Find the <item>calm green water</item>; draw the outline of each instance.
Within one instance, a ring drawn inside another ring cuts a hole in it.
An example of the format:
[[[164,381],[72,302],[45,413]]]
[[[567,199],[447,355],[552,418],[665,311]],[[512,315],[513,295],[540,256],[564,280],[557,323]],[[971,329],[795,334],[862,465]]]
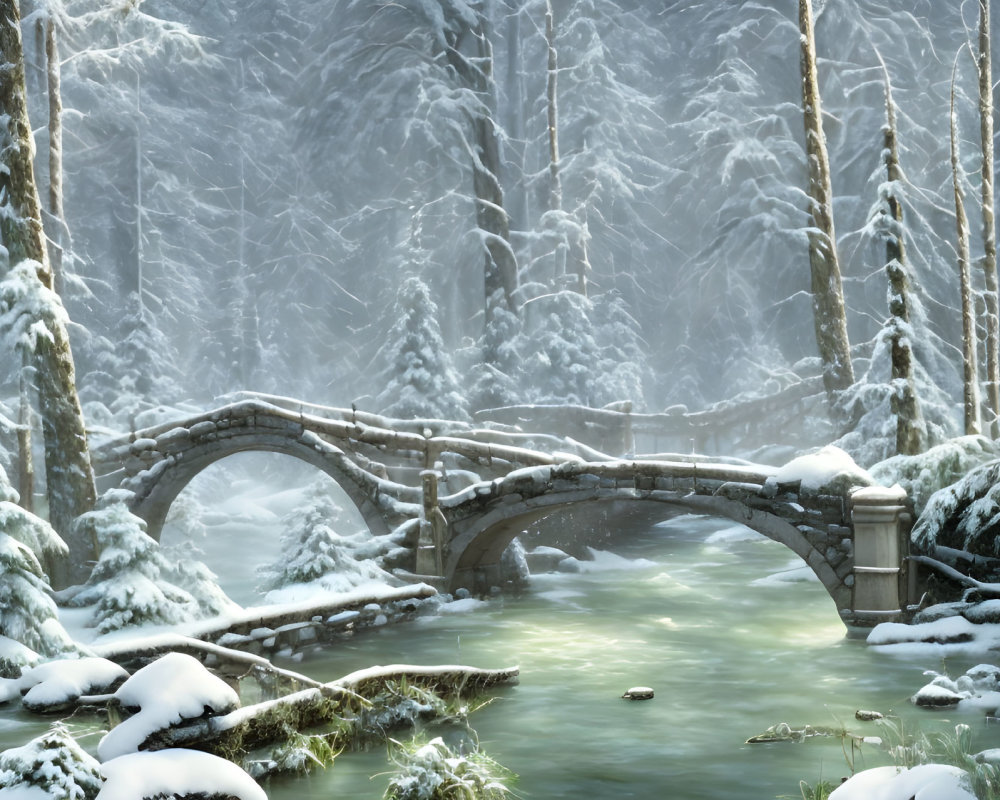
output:
[[[980,748],[1000,746],[1000,732],[977,717],[921,713],[906,701],[926,680],[923,669],[963,672],[971,663],[915,663],[871,651],[861,642],[847,640],[831,599],[817,582],[766,579],[802,565],[788,549],[719,520],[686,516],[658,524],[621,520],[622,536],[603,543],[595,561],[579,574],[534,575],[524,596],[499,598],[466,613],[446,613],[394,626],[369,630],[290,666],[320,679],[332,679],[366,666],[401,662],[418,664],[461,663],[484,667],[521,666],[520,684],[497,693],[495,702],[470,717],[484,750],[519,776],[515,789],[520,798],[672,798],[746,800],[798,796],[798,780],[837,779],[850,773],[848,760],[858,769],[887,763],[874,745],[846,758],[838,739],[814,739],[802,744],[746,745],[745,740],[779,722],[832,726],[842,722],[858,733],[878,733],[852,717],[858,708],[900,713],[925,725],[948,727],[961,720],[973,725]],[[272,800],[381,797],[391,767],[384,749],[340,755],[333,767],[304,778],[271,780],[266,788]],[[254,583],[249,562],[272,560],[276,535],[259,520],[217,521],[206,540],[206,559],[236,599],[247,602]],[[49,721],[4,708],[0,713],[0,749],[20,744],[47,729]],[[656,698],[642,703],[621,700],[621,693],[634,684],[654,687]],[[97,738],[91,733],[83,742],[92,750]]]
[[[913,664],[872,652],[863,643],[846,640],[832,601],[817,582],[752,582],[797,565],[791,552],[768,540],[710,542],[711,535],[730,523],[686,517],[642,531],[617,547],[617,556],[600,555],[589,573],[536,576],[527,596],[499,601],[473,613],[453,615],[372,631],[298,665],[305,672],[329,679],[373,663],[463,663],[486,667],[521,665],[521,682],[471,718],[485,751],[519,775],[516,790],[521,798],[771,798],[798,794],[798,779],[838,778],[851,773],[839,740],[811,740],[802,744],[746,745],[744,740],[778,722],[832,726],[842,722],[861,733],[877,733],[853,718],[856,708],[899,712],[933,725],[951,726],[955,721],[915,710],[906,699],[926,681],[921,671],[941,664]],[[389,766],[384,751],[343,755],[330,770],[303,780],[273,782],[267,787],[271,798],[377,798],[385,788]],[[651,685],[657,695],[649,702],[627,702],[619,697],[631,685]],[[869,746],[853,757],[857,769],[887,763],[875,747]],[[983,746],[994,746],[981,719],[963,718],[981,732]]]

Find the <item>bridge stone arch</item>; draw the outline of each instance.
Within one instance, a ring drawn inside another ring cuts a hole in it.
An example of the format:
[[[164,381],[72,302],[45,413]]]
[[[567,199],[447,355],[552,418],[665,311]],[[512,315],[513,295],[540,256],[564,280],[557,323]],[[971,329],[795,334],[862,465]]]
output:
[[[481,592],[501,582],[500,556],[510,543],[527,525],[560,509],[582,504],[619,500],[653,502],[738,522],[789,548],[808,565],[835,602],[839,614],[850,630],[899,616],[905,590],[899,552],[892,553],[890,566],[868,542],[878,528],[884,541],[903,538],[906,518],[905,501],[889,490],[845,488],[842,493],[800,495],[798,485],[782,487],[766,474],[736,467],[644,462],[609,464],[570,464],[515,472],[503,480],[482,484],[440,501],[440,509],[447,525],[442,561],[444,582],[453,590],[463,586]]]
[[[222,459],[241,452],[269,452],[290,456],[315,467],[330,477],[345,493],[358,510],[373,535],[386,535],[416,512],[415,504],[407,514],[406,501],[419,502],[418,491],[391,484],[393,497],[387,496],[384,481],[361,468],[341,450],[313,433],[294,426],[263,428],[259,426],[230,426],[209,430],[175,429],[155,439],[145,439],[132,444],[133,457],[138,450],[146,456],[143,462],[151,464],[127,478],[121,485],[132,492],[131,510],[147,523],[147,533],[158,541],[170,507],[184,488],[203,470]]]
[[[696,513],[732,520],[788,547],[808,565],[831,596],[839,609],[849,609],[851,605],[851,586],[844,581],[851,573],[850,565],[837,571],[815,540],[828,538],[817,531],[810,536],[782,517],[767,511],[751,509],[741,503],[724,497],[696,496],[678,492],[655,491],[638,495],[632,490],[571,490],[545,495],[543,503],[523,501],[504,504],[467,525],[456,525],[460,532],[452,540],[444,565],[453,590],[462,586],[479,589],[498,582],[501,555],[514,538],[533,522],[560,510],[586,503],[598,503],[618,500],[654,502]]]

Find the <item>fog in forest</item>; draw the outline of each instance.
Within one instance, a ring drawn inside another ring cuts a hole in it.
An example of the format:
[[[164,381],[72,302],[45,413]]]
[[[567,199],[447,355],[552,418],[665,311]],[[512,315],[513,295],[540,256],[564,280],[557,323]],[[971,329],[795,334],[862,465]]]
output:
[[[681,404],[692,410],[734,397],[766,394],[818,373],[807,247],[808,214],[796,3],[554,1],[548,36],[544,2],[175,2],[151,0],[109,12],[71,1],[59,21],[65,206],[62,267],[81,396],[89,425],[121,428],[149,407],[187,402],[201,406],[230,391],[248,389],[401,416],[465,417],[480,408],[516,403],[574,403],[599,407],[623,399],[650,413]],[[886,200],[883,140],[886,77],[897,109],[907,266],[913,293],[918,388],[934,441],[961,431],[961,326],[949,149],[949,108],[952,74],[974,260],[983,253],[978,207],[980,155],[975,61],[966,45],[977,22],[975,5],[828,0],[815,6],[819,74],[835,195],[834,213],[858,382],[856,410],[886,419],[889,363],[878,336],[888,315],[885,246],[876,220]],[[48,187],[46,61],[32,22],[35,4],[24,2],[25,44],[39,186]],[[403,386],[417,351],[432,375],[414,390]],[[7,363],[8,397],[16,392],[17,364]],[[507,273],[488,275],[495,245]],[[555,120],[559,161],[553,161],[548,115]]]

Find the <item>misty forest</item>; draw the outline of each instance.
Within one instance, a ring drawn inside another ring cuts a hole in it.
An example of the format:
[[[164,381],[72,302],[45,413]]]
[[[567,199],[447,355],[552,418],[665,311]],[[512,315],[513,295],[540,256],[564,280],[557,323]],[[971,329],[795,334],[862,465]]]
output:
[[[1000,316],[994,186],[996,145],[991,0],[661,0],[0,0],[0,800],[156,798],[464,798],[632,797],[953,800],[1000,797],[1000,560]]]

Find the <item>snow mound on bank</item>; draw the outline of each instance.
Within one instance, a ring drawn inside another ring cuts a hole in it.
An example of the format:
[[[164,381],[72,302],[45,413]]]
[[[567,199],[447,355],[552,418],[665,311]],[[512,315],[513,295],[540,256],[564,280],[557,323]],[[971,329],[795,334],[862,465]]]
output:
[[[268,800],[265,792],[247,773],[234,763],[207,753],[184,749],[170,749],[154,752],[143,752],[123,755],[103,764],[102,769],[106,782],[95,800],[134,800],[166,796],[205,795],[233,796],[245,800]]]
[[[854,775],[829,795],[829,800],[975,800],[975,795],[968,790],[969,776],[965,771],[953,766],[937,764],[927,764],[904,769],[889,766],[865,770]]]

